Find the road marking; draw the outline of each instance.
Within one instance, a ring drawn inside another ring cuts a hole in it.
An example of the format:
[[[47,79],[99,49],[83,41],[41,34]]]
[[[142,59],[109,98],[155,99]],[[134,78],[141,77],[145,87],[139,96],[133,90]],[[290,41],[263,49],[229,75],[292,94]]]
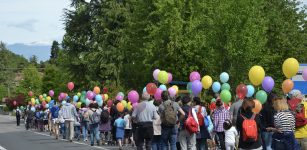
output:
[[[0,145],[0,150],[7,150],[1,146]]]

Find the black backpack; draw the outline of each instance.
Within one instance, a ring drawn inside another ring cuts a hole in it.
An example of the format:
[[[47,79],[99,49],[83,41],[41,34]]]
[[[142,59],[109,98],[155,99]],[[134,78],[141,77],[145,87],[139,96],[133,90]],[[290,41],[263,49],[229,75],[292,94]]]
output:
[[[16,116],[19,117],[20,117],[20,113],[19,110],[16,110]]]
[[[34,115],[34,112],[31,110],[30,109],[27,113],[28,117],[28,119],[33,119]]]
[[[102,110],[101,115],[101,122],[106,123],[109,121],[109,114],[108,110]]]

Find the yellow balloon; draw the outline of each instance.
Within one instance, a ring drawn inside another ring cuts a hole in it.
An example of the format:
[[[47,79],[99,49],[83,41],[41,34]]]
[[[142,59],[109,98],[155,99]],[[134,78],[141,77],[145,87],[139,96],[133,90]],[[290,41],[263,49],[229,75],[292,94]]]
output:
[[[299,65],[298,61],[294,58],[288,58],[288,59],[284,61],[282,68],[284,74],[287,78],[291,78],[296,75],[299,69]]]
[[[47,96],[46,100],[49,104],[49,102],[51,99],[51,97],[49,96]]]
[[[209,89],[211,87],[212,83],[212,78],[209,76],[207,75],[203,77],[201,81],[202,83],[203,88],[205,89]]]
[[[128,102],[127,107],[128,110],[130,111],[132,108],[131,102]]]
[[[34,98],[31,98],[31,102],[34,106],[35,105],[35,101],[36,102]]]
[[[172,87],[176,90],[176,94],[178,94],[178,90],[179,90],[177,85],[173,85]]]
[[[104,94],[105,98],[105,101],[109,100],[108,99],[108,95],[106,94]]]
[[[260,66],[254,66],[250,69],[249,74],[249,78],[252,83],[256,86],[260,85],[262,82],[265,76],[265,72],[263,68]]]

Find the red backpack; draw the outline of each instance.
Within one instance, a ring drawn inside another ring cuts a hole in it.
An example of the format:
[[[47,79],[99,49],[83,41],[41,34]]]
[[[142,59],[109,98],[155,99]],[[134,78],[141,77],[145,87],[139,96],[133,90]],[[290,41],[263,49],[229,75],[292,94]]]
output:
[[[257,141],[257,125],[255,120],[254,119],[256,115],[255,114],[254,112],[250,119],[245,118],[242,114],[240,114],[243,118],[244,119],[242,127],[243,131],[242,134],[243,132],[243,141],[245,142],[252,143],[256,141]]]
[[[307,124],[307,121],[305,117],[305,109],[304,104],[301,103],[301,100],[297,99],[293,100],[291,100],[287,101],[287,102],[289,106],[292,111],[292,113],[295,117],[295,126],[298,127],[302,126]],[[298,107],[299,106],[301,107]],[[299,109],[300,108],[302,109]]]
[[[196,133],[198,130],[198,125],[197,123],[194,119],[191,114],[191,108],[189,109],[189,113],[188,117],[184,123],[185,129],[187,133],[187,129],[189,130],[190,134]]]
[[[197,117],[199,124],[200,127],[206,126],[205,125],[204,119],[201,113],[202,107],[203,106],[199,106],[199,110],[197,114]]]

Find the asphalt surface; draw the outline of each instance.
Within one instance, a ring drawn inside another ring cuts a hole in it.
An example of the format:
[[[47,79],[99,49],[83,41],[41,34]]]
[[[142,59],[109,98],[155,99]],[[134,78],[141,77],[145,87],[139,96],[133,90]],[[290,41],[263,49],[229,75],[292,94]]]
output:
[[[88,141],[84,142],[81,137],[80,141],[73,140],[73,142],[69,142],[61,137],[57,140],[52,139],[54,137],[49,135],[49,132],[37,132],[37,130],[33,130],[33,131],[25,129],[24,121],[25,120],[21,119],[20,127],[16,125],[16,119],[14,116],[4,115],[0,115],[0,150],[3,148],[7,150],[21,150],[21,149],[25,150],[29,149],[34,150],[53,150],[57,149],[74,150],[80,149],[85,150],[95,150],[99,149],[110,150],[118,150],[119,148],[118,146],[104,145],[96,146],[97,144],[94,146],[90,146],[90,136]],[[135,146],[134,148],[129,145],[128,147],[124,146],[123,147],[124,150],[135,150]]]

